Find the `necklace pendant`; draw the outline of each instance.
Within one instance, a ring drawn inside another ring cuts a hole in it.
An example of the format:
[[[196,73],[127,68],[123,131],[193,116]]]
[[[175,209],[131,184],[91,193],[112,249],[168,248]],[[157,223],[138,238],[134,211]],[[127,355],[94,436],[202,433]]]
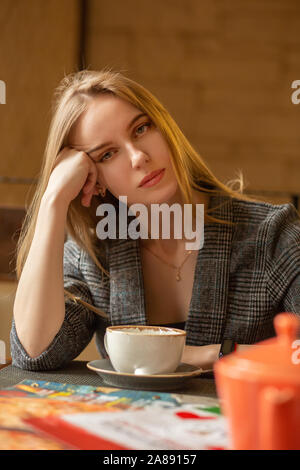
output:
[[[180,281],[181,279],[180,273],[178,270],[176,277],[176,281]]]

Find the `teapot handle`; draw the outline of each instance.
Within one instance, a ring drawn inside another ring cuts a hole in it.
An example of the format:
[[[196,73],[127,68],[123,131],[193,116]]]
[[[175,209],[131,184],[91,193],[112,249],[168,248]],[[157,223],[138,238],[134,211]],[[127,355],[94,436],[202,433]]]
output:
[[[293,406],[295,398],[294,390],[287,388],[279,390],[275,387],[268,386],[262,390],[260,400],[260,418],[259,441],[259,450],[291,450],[297,434],[297,430],[293,428],[293,421],[294,415],[293,410]]]

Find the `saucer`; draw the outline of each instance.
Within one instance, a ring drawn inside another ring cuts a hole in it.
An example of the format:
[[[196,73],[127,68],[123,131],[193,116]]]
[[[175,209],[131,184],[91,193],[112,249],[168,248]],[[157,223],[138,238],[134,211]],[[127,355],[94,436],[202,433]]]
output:
[[[190,364],[181,363],[178,367],[175,372],[161,375],[138,375],[126,373],[118,373],[113,367],[109,359],[103,359],[101,360],[95,360],[88,363],[87,367],[97,373],[103,380],[106,386],[107,385],[118,388],[124,388],[137,390],[158,391],[176,390],[183,387],[189,380],[198,376],[204,371]]]

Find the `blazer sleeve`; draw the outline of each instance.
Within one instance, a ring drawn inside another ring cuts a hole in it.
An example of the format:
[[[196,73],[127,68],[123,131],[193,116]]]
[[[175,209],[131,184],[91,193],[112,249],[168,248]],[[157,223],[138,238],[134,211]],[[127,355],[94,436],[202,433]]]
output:
[[[283,311],[286,312],[292,312],[297,314],[300,315],[300,273],[291,283],[284,297],[283,302]]]
[[[268,228],[268,252],[267,275],[267,285],[270,298],[279,306],[279,310],[283,312],[292,312],[300,315],[300,221],[298,213],[291,204],[282,205],[282,209],[273,216]]]
[[[71,299],[66,298],[65,303],[65,319],[60,329],[46,350],[42,352],[38,357],[31,358],[27,353],[20,341],[17,334],[14,319],[12,325],[10,336],[11,347],[12,365],[20,368],[34,371],[45,370],[53,370],[63,367],[78,356],[88,344],[92,338],[96,328],[96,323],[95,314],[91,311],[78,303],[74,303]],[[84,279],[79,267],[80,253],[80,249],[74,241],[70,239],[64,243],[64,258],[63,262],[64,270],[64,288],[70,292],[77,295],[89,304],[93,304],[91,294],[88,286]]]

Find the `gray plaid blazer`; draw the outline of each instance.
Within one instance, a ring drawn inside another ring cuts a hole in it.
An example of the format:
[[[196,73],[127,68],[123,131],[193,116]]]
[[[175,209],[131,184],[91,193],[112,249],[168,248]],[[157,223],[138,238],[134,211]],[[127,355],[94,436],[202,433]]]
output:
[[[251,344],[274,336],[273,317],[282,310],[300,314],[300,220],[297,212],[291,204],[277,205],[261,202],[246,202],[214,195],[209,203],[214,216],[234,223],[230,226],[211,223],[206,224],[204,230],[204,247],[199,251],[195,270],[193,289],[186,326],[186,345],[196,345],[220,344],[223,338],[232,338],[241,344]],[[78,356],[91,340],[95,332],[97,346],[102,356],[106,357],[103,342],[104,331],[108,325],[127,324],[147,324],[141,260],[138,240],[109,240],[105,245],[105,254],[100,260],[110,274],[110,280],[103,281],[100,271],[85,251],[80,249],[73,239],[67,239],[64,248],[64,287],[107,313],[107,320],[67,298],[65,321],[49,347],[38,357],[30,359],[19,340],[12,320],[11,345],[12,365],[31,370],[46,370],[62,367]]]

